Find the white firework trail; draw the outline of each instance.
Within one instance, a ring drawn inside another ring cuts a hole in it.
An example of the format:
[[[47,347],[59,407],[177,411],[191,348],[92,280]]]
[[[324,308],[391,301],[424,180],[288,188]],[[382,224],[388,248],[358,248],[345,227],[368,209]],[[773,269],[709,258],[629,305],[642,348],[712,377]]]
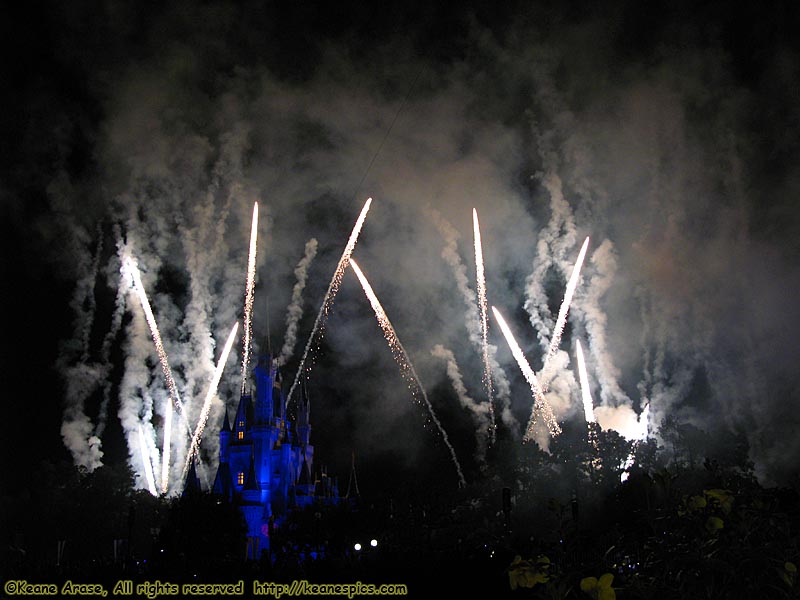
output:
[[[595,452],[594,456],[590,460],[592,469],[595,470],[599,467],[600,462],[599,455],[599,442],[597,438],[596,431],[590,424],[597,422],[594,413],[593,403],[585,360],[580,340],[576,340],[576,351],[580,385],[585,418],[588,428],[588,440]]]
[[[305,254],[294,270],[296,282],[293,288],[290,305],[287,309],[286,322],[286,332],[283,346],[277,360],[278,366],[284,365],[291,357],[295,347],[298,324],[303,314],[302,293],[306,284],[308,269],[316,254],[318,246],[316,238],[312,238],[305,244]]]
[[[254,299],[254,291],[256,264],[257,238],[258,218],[258,203],[254,202],[250,240],[245,297],[243,351],[241,378],[241,392],[244,396],[247,380],[247,374],[249,366],[252,331],[252,315]]]
[[[156,348],[171,400],[180,415],[182,411],[182,405],[163,345],[160,333],[148,299],[142,283],[140,273],[136,262],[130,255],[123,258],[122,267],[122,271],[130,277],[135,291],[139,299],[145,314],[146,319],[150,329],[152,338]]]
[[[313,326],[292,385],[287,396],[287,410],[300,379],[303,375],[307,358],[318,331],[323,325],[331,308],[354,249],[363,224],[372,202],[372,198],[368,198],[361,211],[338,263]]]
[[[235,322],[230,332],[217,364],[205,398],[202,407],[198,423],[192,437],[190,447],[186,457],[185,463],[181,477],[182,482],[185,478],[187,473],[193,456],[198,453],[200,442],[209,414],[212,402],[216,394],[219,383],[238,331],[239,322]]]
[[[551,407],[546,398],[535,374],[529,364],[506,322],[496,307],[492,306],[492,311],[521,370],[532,391],[534,398],[534,404],[526,431],[523,437],[523,441],[530,441],[533,437],[533,432],[535,420],[535,414],[538,409],[543,415],[549,431],[552,436],[556,436],[561,433],[561,429],[556,420]]]
[[[448,221],[441,216],[436,210],[428,207],[426,212],[444,239],[445,243],[441,256],[450,267],[456,280],[457,288],[465,304],[465,323],[470,342],[478,352],[482,352],[481,327],[476,293],[470,288],[466,267],[461,258],[458,248],[458,242],[459,234]],[[519,425],[511,411],[510,392],[510,385],[506,373],[496,358],[496,346],[488,344],[488,353],[496,398],[500,407],[500,417],[510,431],[515,432]]]
[[[169,493],[169,475],[171,444],[171,437],[173,410],[173,404],[179,415],[182,415],[182,405],[163,345],[159,330],[148,299],[144,289],[138,267],[135,260],[129,256],[124,256],[121,270],[131,278],[134,288],[142,306],[159,358],[170,398],[165,408],[165,418],[163,434],[162,468],[161,481],[162,493]]]
[[[547,353],[544,358],[541,379],[545,391],[551,375],[552,368],[551,366],[553,357],[559,348],[573,296],[579,280],[581,268],[585,257],[589,242],[589,237],[587,237],[582,246],[580,252],[565,290],[565,294],[559,311]]]
[[[580,341],[576,340],[576,351],[579,376],[585,419],[588,423],[596,421],[594,413],[593,404],[585,361]]]
[[[154,496],[158,495],[156,490],[154,474],[152,464],[149,453],[149,449],[141,425],[139,425],[138,430],[139,438],[139,442],[146,479],[150,493]]]
[[[432,420],[438,429],[450,453],[457,471],[460,487],[464,487],[466,482],[454,449],[428,398],[406,351],[399,339],[390,321],[367,279],[354,260],[349,260],[350,264],[358,278],[371,305],[393,355],[400,368],[402,376],[409,384],[409,388],[417,401],[422,398]]]
[[[483,379],[488,399],[490,426],[489,430],[490,444],[494,444],[496,432],[492,378],[492,373],[489,354],[488,337],[487,296],[485,274],[480,231],[477,210],[473,209],[474,252],[475,250],[476,275],[478,302],[481,330],[481,343],[482,359],[484,368]]]

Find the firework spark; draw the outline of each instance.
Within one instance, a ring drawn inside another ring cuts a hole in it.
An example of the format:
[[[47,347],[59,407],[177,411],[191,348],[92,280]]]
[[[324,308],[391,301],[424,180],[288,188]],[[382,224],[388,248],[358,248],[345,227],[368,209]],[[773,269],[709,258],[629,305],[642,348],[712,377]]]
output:
[[[589,244],[589,237],[587,237],[582,246],[566,288],[565,293],[554,328],[549,347],[544,359],[541,379],[546,390],[551,375],[552,367],[552,359],[558,350],[566,323],[567,317],[573,296],[577,286],[583,261]]]
[[[253,213],[251,228],[247,274],[245,297],[243,349],[242,367],[241,376],[241,390],[242,396],[245,392],[250,357],[252,330],[252,316],[254,297],[254,291],[256,264],[257,237],[258,217],[258,203],[254,202]]]
[[[292,385],[287,397],[287,408],[291,401],[294,391],[303,375],[307,358],[311,347],[315,340],[318,331],[322,328],[332,306],[351,256],[373,198],[368,198],[364,205],[352,231],[346,246],[342,254],[327,290],[307,343]]]
[[[200,442],[209,414],[212,402],[215,395],[226,363],[234,342],[238,329],[238,322],[236,322],[232,328],[221,354],[217,364],[207,393],[202,408],[198,423],[194,432],[181,477],[181,481],[184,480],[188,471],[192,457],[198,452]]]
[[[399,339],[390,321],[367,279],[354,260],[350,260],[350,264],[355,272],[374,311],[377,319],[391,350],[392,354],[399,366],[403,377],[408,383],[413,396],[419,402],[420,397],[428,409],[431,419],[438,429],[450,453],[458,474],[460,487],[464,487],[466,483],[454,450],[444,429],[436,415],[405,349]]]
[[[153,496],[157,496],[153,469],[149,454],[149,451],[141,424],[138,428],[139,443],[142,455],[142,459],[149,491]]]
[[[535,414],[538,409],[544,416],[549,431],[552,436],[556,436],[561,433],[561,429],[556,420],[550,405],[546,399],[536,376],[529,364],[506,322],[496,307],[492,306],[493,313],[519,366],[531,388],[534,398],[534,405],[525,435],[523,437],[523,441],[530,441],[533,436],[533,429],[535,421]]]
[[[480,231],[477,211],[473,207],[474,249],[475,253],[477,289],[482,341],[482,358],[484,367],[483,380],[486,390],[489,404],[490,432],[490,445],[495,442],[496,427],[495,423],[492,375],[488,344],[488,328],[486,283]]]

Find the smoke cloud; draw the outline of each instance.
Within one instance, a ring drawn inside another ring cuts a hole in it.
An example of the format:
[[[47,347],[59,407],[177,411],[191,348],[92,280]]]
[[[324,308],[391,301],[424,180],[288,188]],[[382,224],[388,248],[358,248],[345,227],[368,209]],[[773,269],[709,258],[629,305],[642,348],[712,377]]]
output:
[[[454,355],[451,351],[440,344],[436,344],[431,351],[432,355],[445,361],[448,376],[461,405],[471,413],[476,426],[476,458],[479,463],[484,464],[486,459],[487,433],[490,426],[488,403],[478,403],[470,397],[464,384],[462,376]]]
[[[305,342],[312,326],[302,304],[319,305],[359,207],[367,196],[375,198],[356,251],[424,382],[446,381],[441,359],[428,350],[439,341],[458,361],[464,390],[480,390],[480,332],[474,294],[458,242],[468,237],[472,207],[479,211],[489,302],[500,307],[521,339],[537,340],[523,349],[534,368],[540,368],[555,326],[555,315],[581,242],[588,235],[593,241],[554,362],[547,398],[562,421],[580,415],[580,392],[569,359],[576,339],[586,340],[586,361],[601,426],[625,428],[649,405],[651,432],[669,415],[713,432],[719,426],[746,434],[759,477],[768,482],[787,482],[797,475],[798,377],[796,372],[800,282],[798,228],[798,52],[783,40],[751,39],[761,51],[742,56],[738,32],[724,17],[688,22],[665,8],[645,24],[626,1],[579,16],[554,5],[493,11],[467,7],[444,26],[427,13],[399,24],[388,17],[368,26],[359,12],[348,24],[289,8],[287,16],[226,3],[161,8],[137,21],[142,35],[130,35],[128,9],[112,1],[107,12],[67,4],[46,17],[60,50],[51,58],[75,77],[70,95],[45,84],[18,149],[32,167],[4,183],[5,194],[21,208],[30,186],[46,182],[48,204],[35,229],[46,262],[71,286],[74,319],[58,363],[66,385],[62,437],[77,463],[93,469],[105,459],[107,420],[119,418],[138,485],[146,487],[138,436],[140,424],[158,473],[166,392],[151,338],[134,296],[120,291],[118,241],[139,263],[190,426],[196,424],[221,340],[241,315],[252,202],[261,206],[253,342],[254,356],[262,354],[265,325],[287,319],[280,365],[286,381],[297,372],[296,337]],[[315,446],[328,456],[332,471],[348,472],[352,448],[338,442],[345,433],[360,453],[390,464],[439,466],[448,456],[423,436],[403,383],[354,281],[344,280],[307,382],[315,399]],[[491,327],[491,364],[503,424],[517,436],[531,408],[530,393],[498,331]],[[212,478],[223,411],[235,408],[241,383],[230,357],[201,447],[200,477]],[[174,462],[185,460],[187,436],[176,418]],[[785,27],[774,14],[758,14],[768,30]],[[304,240],[318,240],[316,259],[310,251]],[[267,310],[259,289],[274,299]]]
[[[287,309],[286,320],[286,330],[284,343],[277,360],[279,366],[283,365],[291,358],[296,342],[298,325],[303,313],[302,294],[305,287],[308,274],[308,269],[317,252],[318,244],[316,238],[312,238],[305,244],[305,254],[295,268],[294,273],[297,280],[292,290],[292,295],[290,303]]]

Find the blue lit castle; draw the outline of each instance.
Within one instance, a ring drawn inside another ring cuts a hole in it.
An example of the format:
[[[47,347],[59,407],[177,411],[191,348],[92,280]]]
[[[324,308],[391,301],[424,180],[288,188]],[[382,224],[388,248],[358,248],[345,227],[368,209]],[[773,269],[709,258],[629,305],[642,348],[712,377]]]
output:
[[[241,396],[232,424],[226,412],[220,434],[219,465],[212,489],[213,493],[239,506],[247,523],[248,557],[258,559],[261,550],[268,550],[270,533],[285,520],[289,511],[315,504],[337,504],[339,498],[337,481],[324,473],[314,478],[314,447],[310,443],[310,402],[302,385],[294,422],[286,413],[286,396],[282,388],[282,378],[275,361],[269,356],[264,356],[254,370],[255,380],[255,402],[251,394],[246,393]],[[185,493],[201,488],[193,465],[186,482]]]

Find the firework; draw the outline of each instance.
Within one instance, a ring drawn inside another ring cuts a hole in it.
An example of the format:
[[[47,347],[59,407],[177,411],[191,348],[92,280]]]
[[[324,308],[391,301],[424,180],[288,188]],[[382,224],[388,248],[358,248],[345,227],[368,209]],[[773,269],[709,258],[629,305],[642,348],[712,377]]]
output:
[[[157,325],[156,321],[142,283],[138,266],[133,258],[126,256],[123,260],[122,269],[130,278],[144,311],[159,358],[165,378],[170,399],[165,406],[165,416],[162,461],[162,492],[167,494],[169,486],[169,470],[173,405],[180,415],[182,412],[182,405]]]
[[[350,260],[350,264],[358,278],[371,305],[393,355],[400,368],[402,376],[408,383],[412,394],[417,401],[421,398],[428,410],[431,419],[438,429],[450,453],[458,474],[459,484],[462,488],[466,483],[454,450],[442,425],[436,415],[405,349],[399,339],[390,321],[367,279],[354,260]]]
[[[252,316],[254,297],[254,289],[256,265],[257,236],[258,216],[258,203],[254,202],[249,251],[245,297],[243,351],[241,378],[241,394],[245,393],[250,356],[252,331]]]
[[[201,437],[203,433],[208,417],[212,402],[217,390],[224,368],[233,345],[238,328],[238,322],[236,322],[232,328],[221,354],[217,364],[207,393],[202,408],[198,423],[194,432],[181,477],[182,482],[184,480],[188,471],[192,457],[198,452]]]
[[[577,286],[583,261],[589,244],[589,237],[587,237],[582,246],[566,288],[565,293],[554,328],[549,347],[544,359],[542,371],[542,381],[546,389],[550,376],[552,358],[558,350],[565,326],[567,317],[574,292]]]
[[[488,341],[487,293],[479,223],[476,209],[473,208],[474,249],[475,253],[478,303],[481,328],[482,356],[484,369],[483,380],[487,394],[489,406],[490,428],[490,445],[495,442],[495,421],[493,401],[492,372],[490,362]]]
[[[287,408],[292,399],[294,391],[304,371],[306,361],[311,347],[315,340],[318,331],[322,328],[332,306],[351,256],[356,244],[358,237],[371,204],[372,198],[368,198],[363,207],[355,224],[345,248],[338,263],[313,326],[292,385],[287,397]]]
[[[519,366],[531,388],[534,399],[534,405],[528,425],[523,440],[528,442],[533,436],[533,428],[537,409],[543,414],[550,434],[554,436],[561,434],[561,429],[556,420],[552,410],[534,373],[506,322],[496,307],[492,306],[493,313]]]
[[[139,443],[142,455],[142,459],[149,491],[153,496],[157,496],[153,469],[149,454],[149,450],[146,441],[141,425],[139,425],[138,429]]]
[[[130,278],[137,295],[144,311],[158,355],[171,400],[180,415],[182,411],[182,405],[163,345],[160,333],[148,299],[142,283],[140,273],[137,265],[134,259],[127,255],[123,260],[122,269]]]

